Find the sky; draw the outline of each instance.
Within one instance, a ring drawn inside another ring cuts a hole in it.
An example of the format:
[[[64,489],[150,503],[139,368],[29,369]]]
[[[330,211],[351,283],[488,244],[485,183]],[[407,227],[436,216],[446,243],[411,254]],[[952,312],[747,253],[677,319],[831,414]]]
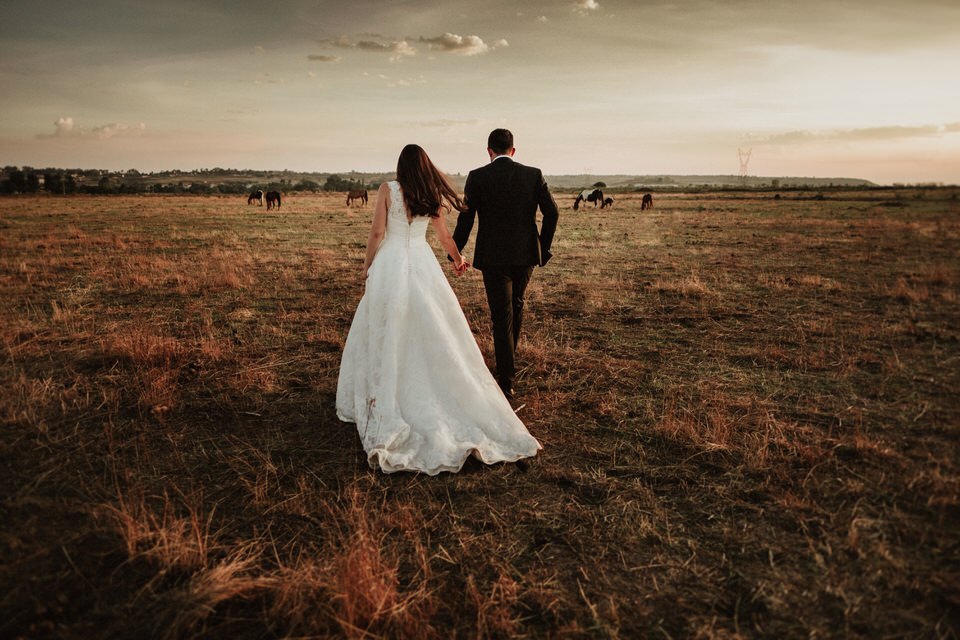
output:
[[[513,130],[519,160],[551,174],[738,174],[739,150],[750,150],[749,175],[865,178],[877,182],[960,182],[960,8],[958,0],[506,0],[357,0],[338,2],[319,0],[87,0],[0,0],[0,164],[155,171],[221,167],[326,172],[393,170],[403,144],[418,142],[443,171],[462,174],[486,162],[486,135],[495,127]]]

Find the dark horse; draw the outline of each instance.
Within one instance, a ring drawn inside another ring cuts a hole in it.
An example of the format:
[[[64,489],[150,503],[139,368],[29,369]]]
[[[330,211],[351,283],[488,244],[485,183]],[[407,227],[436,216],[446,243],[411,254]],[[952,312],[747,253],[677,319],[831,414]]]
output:
[[[642,198],[641,210],[645,210],[649,208],[653,208],[653,199],[651,193],[645,193]]]
[[[252,191],[248,197],[248,205],[253,204],[254,201],[257,201],[259,206],[263,206],[263,195],[264,195],[262,190],[256,190]]]
[[[615,200],[611,197],[606,197],[603,201],[601,205],[601,209],[608,207],[612,207]]]
[[[281,196],[280,192],[276,191],[270,191],[266,193],[267,210],[269,210],[275,206],[276,208],[280,208],[281,204]]]
[[[365,190],[351,190],[348,194],[346,200],[346,205],[350,206],[353,200],[362,200],[362,205],[366,205],[368,201],[368,192]]]
[[[599,204],[602,204],[604,200],[603,192],[599,189],[588,190],[590,189],[581,192],[575,201],[573,207],[574,210],[578,210],[580,202],[585,201],[594,203],[595,207]]]

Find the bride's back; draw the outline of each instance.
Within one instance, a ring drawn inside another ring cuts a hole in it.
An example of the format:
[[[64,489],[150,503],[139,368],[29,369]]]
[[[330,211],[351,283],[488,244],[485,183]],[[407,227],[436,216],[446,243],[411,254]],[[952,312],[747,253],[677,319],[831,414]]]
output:
[[[410,216],[404,201],[401,188],[398,181],[392,181],[388,183],[390,191],[390,205],[387,213],[386,238],[388,239],[425,240],[425,235],[429,220],[428,216]]]

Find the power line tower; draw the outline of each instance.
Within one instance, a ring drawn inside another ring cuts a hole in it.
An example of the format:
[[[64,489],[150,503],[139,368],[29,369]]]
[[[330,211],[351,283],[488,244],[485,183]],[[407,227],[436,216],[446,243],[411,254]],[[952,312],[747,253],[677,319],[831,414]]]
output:
[[[744,150],[738,147],[738,152],[740,168],[739,176],[741,185],[746,186],[748,173],[748,165],[752,152],[752,148]]]

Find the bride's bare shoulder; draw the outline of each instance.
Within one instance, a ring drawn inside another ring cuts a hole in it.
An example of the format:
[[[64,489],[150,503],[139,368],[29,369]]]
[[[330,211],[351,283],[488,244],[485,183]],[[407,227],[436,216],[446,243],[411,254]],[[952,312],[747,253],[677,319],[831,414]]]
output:
[[[378,189],[378,199],[384,202],[389,209],[390,199],[390,182],[382,182]]]

